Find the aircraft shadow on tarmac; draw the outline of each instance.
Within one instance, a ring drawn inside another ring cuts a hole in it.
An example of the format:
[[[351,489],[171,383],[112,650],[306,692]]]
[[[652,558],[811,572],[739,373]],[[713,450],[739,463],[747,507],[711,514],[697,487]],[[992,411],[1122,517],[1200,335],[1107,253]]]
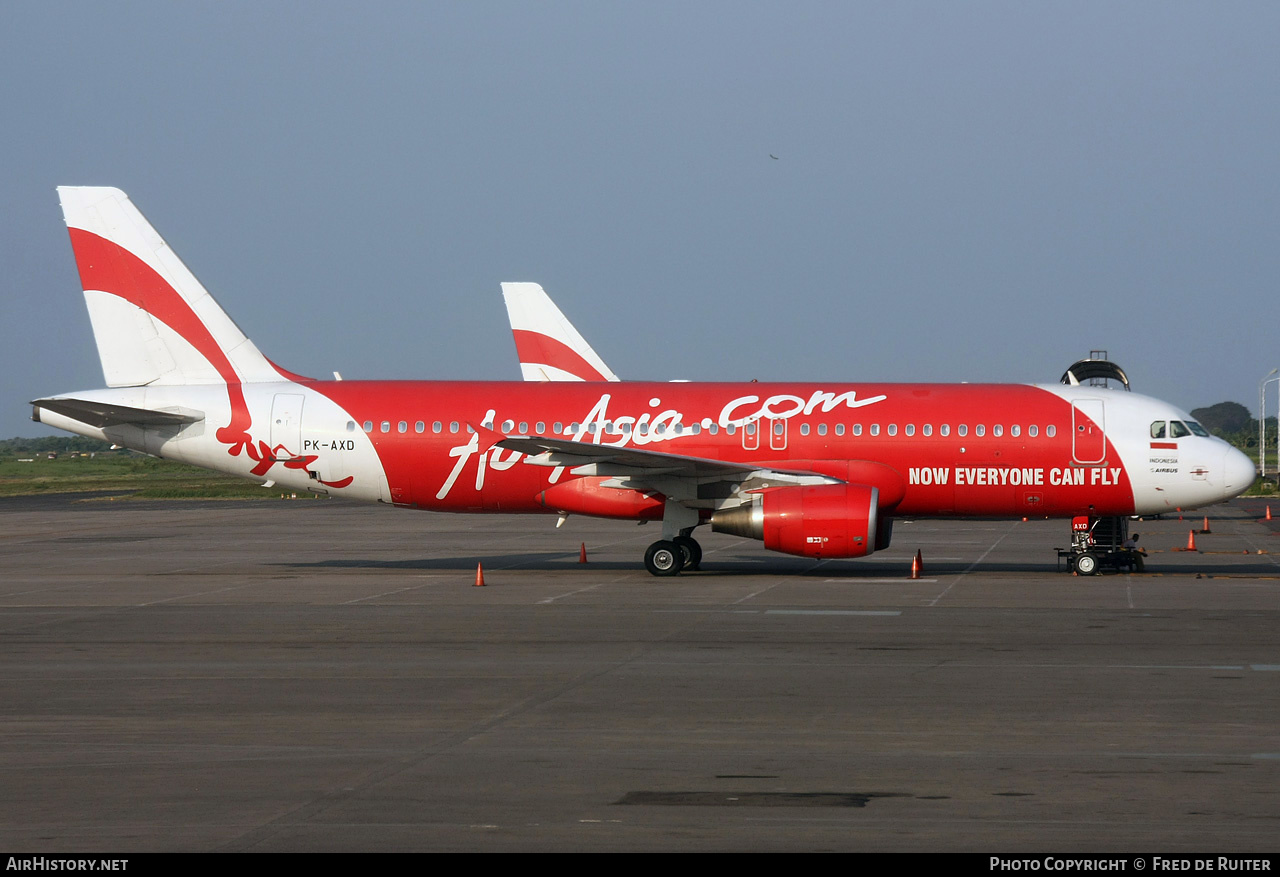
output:
[[[546,571],[568,572],[573,571],[645,572],[641,565],[631,560],[589,559],[587,564],[580,563],[578,552],[471,555],[395,560],[350,558],[279,564],[294,569],[346,569],[428,571],[474,570],[478,564],[489,570]],[[756,556],[718,557],[704,562],[700,570],[683,572],[684,576],[731,575],[776,575],[858,579],[900,578],[910,582],[910,559],[877,562],[837,560],[816,565],[812,562],[763,555]],[[1229,576],[1239,578],[1267,578],[1280,576],[1280,568],[1268,561],[1234,562],[1194,555],[1184,561],[1148,560],[1147,572],[1133,575],[1137,579],[1165,576]],[[1065,567],[1051,563],[1024,564],[995,561],[975,565],[962,562],[929,563],[927,557],[923,577],[934,578],[964,574],[1018,574],[1052,583],[1067,583],[1074,580]],[[1098,574],[1102,579],[1130,575],[1124,571],[1107,570]]]

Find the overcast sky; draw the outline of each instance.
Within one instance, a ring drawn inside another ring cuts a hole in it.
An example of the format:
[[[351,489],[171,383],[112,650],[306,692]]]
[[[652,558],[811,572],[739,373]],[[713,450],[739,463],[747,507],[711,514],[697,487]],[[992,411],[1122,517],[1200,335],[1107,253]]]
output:
[[[102,386],[102,376],[55,191],[58,184],[122,187],[264,354],[295,373],[352,378],[517,379],[519,372],[498,285],[503,280],[539,281],[618,375],[635,379],[1055,382],[1069,364],[1100,347],[1127,370],[1136,389],[1188,409],[1232,399],[1256,411],[1258,380],[1280,362],[1280,3],[749,3],[745,2],[69,3],[0,3],[0,243],[4,304],[0,343],[0,436],[51,434],[28,420],[30,398]]]

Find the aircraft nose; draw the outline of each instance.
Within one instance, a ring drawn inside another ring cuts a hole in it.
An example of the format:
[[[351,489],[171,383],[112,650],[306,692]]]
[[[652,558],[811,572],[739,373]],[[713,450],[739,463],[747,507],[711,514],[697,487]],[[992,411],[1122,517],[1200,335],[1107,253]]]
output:
[[[1230,496],[1235,496],[1247,489],[1253,482],[1257,474],[1254,462],[1244,454],[1235,448],[1227,448],[1224,453],[1223,463],[1224,485]]]

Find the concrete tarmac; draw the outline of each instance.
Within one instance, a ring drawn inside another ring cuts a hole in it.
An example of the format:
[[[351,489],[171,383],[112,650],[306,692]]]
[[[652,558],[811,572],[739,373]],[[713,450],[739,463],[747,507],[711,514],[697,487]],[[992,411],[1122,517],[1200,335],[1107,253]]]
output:
[[[1280,542],[1257,500],[1210,509],[1211,534],[1195,535],[1201,554],[1179,551],[1204,514],[1132,524],[1151,553],[1146,573],[1076,577],[1055,571],[1054,547],[1068,543],[1069,521],[898,521],[892,548],[865,560],[817,562],[765,552],[759,543],[700,531],[705,569],[668,580],[646,574],[640,556],[659,528],[585,519],[449,516],[315,500],[251,502],[138,502],[64,497],[0,500],[0,848],[10,852],[277,851],[682,851],[1275,852],[1280,831]],[[915,550],[923,551],[924,578],[907,578]],[[473,587],[477,562],[483,562],[487,587]]]

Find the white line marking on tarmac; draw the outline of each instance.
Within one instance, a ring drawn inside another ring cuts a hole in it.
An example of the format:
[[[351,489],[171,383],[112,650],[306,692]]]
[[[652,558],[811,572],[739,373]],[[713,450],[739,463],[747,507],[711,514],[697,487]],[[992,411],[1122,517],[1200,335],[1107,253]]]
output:
[[[1006,530],[995,542],[990,545],[985,552],[967,568],[963,572],[956,576],[954,581],[941,593],[928,604],[931,607],[936,605],[961,579],[975,568],[1009,535],[1010,535],[1020,522],[1014,521],[1012,527]]]
[[[620,576],[582,588],[537,601],[537,605],[550,604],[558,600],[584,593],[597,589],[605,585],[620,582],[630,576]]]
[[[345,601],[338,605],[350,605],[387,596],[421,588],[429,583],[423,583],[423,584],[396,589],[394,590]],[[441,578],[446,577],[442,574],[431,574],[427,575],[419,575],[418,578]]]

